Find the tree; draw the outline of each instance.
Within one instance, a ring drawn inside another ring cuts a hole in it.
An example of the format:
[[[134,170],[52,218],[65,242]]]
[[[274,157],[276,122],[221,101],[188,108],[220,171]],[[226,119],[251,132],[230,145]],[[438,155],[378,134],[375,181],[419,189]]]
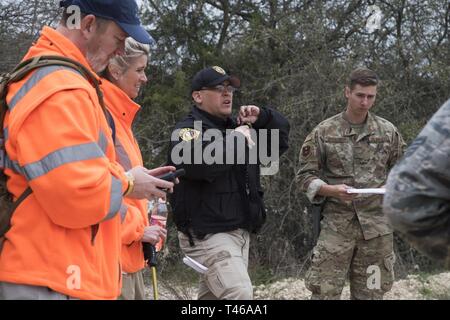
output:
[[[5,72],[11,70],[19,61],[33,41],[37,39],[39,30],[45,25],[54,25],[59,15],[59,10],[53,0],[28,1],[20,0],[18,1],[0,1],[0,42],[3,43],[3,48],[0,54],[1,63],[0,72]]]
[[[189,2],[185,1],[146,1],[143,11],[146,23],[151,26],[150,31],[158,41],[153,51],[151,72],[152,80],[146,95],[146,101],[150,106],[145,111],[149,120],[154,112],[158,119],[175,122],[191,106],[188,94],[189,78],[199,69],[208,65],[220,65],[242,77],[243,86],[236,98],[236,105],[251,103],[273,106],[288,116],[292,125],[290,152],[282,159],[281,170],[277,176],[265,178],[266,202],[269,209],[269,219],[261,234],[256,239],[252,260],[271,267],[276,272],[291,272],[303,264],[297,258],[306,258],[312,245],[309,204],[301,194],[294,178],[298,165],[299,150],[307,133],[323,119],[340,111],[345,107],[343,88],[346,76],[355,66],[364,65],[378,71],[383,81],[376,109],[377,113],[398,125],[409,142],[430,116],[448,98],[449,80],[449,2],[444,0],[420,2],[399,0],[391,1],[375,1],[382,14],[379,28],[372,32],[366,28],[373,1],[265,1],[225,0]],[[160,154],[167,156],[163,148]]]

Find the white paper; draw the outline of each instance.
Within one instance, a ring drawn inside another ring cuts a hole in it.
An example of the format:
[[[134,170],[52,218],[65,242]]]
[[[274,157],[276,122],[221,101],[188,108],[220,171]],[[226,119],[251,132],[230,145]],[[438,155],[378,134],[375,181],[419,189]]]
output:
[[[347,193],[352,194],[385,194],[386,189],[384,188],[373,188],[359,189],[353,188],[347,190]]]
[[[202,274],[206,273],[208,270],[208,268],[201,264],[196,261],[188,256],[183,257],[183,261],[186,265],[190,267],[196,271]]]

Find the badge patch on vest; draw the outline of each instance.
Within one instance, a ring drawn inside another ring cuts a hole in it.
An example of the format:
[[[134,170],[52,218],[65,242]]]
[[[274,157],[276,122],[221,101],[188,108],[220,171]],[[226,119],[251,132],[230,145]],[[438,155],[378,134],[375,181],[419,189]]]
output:
[[[213,66],[212,68],[218,73],[224,75],[226,74],[225,70],[222,68],[218,66]]]
[[[198,139],[200,135],[200,131],[190,128],[182,128],[179,133],[179,137],[184,141],[189,142],[189,141]]]

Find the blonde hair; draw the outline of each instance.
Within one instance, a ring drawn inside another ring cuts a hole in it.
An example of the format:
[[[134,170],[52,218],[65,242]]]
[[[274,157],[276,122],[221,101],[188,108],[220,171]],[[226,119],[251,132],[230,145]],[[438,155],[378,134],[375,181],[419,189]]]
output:
[[[126,72],[133,60],[142,56],[142,55],[149,56],[150,54],[150,45],[141,43],[137,41],[130,37],[128,37],[125,41],[124,55],[120,55],[122,56],[117,55],[110,60],[108,64],[117,66],[122,73]],[[105,76],[109,79],[111,78],[108,68],[104,71],[106,72]]]

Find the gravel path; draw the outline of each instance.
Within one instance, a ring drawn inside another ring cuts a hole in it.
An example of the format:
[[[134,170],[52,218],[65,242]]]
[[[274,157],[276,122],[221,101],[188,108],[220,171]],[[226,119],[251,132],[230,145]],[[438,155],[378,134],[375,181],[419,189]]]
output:
[[[450,299],[450,272],[429,276],[410,275],[406,279],[395,282],[392,290],[385,295],[384,300],[414,300],[437,299]],[[303,279],[288,278],[269,285],[262,285],[255,287],[254,296],[255,300],[308,300],[311,294],[306,288]],[[195,299],[196,295],[196,287],[185,287],[181,288],[172,285],[160,284],[159,287],[160,300],[179,300],[177,299],[190,300]],[[345,300],[349,299],[349,286],[344,288],[341,299]],[[153,291],[151,286],[147,286],[147,294],[149,299],[153,299]]]

